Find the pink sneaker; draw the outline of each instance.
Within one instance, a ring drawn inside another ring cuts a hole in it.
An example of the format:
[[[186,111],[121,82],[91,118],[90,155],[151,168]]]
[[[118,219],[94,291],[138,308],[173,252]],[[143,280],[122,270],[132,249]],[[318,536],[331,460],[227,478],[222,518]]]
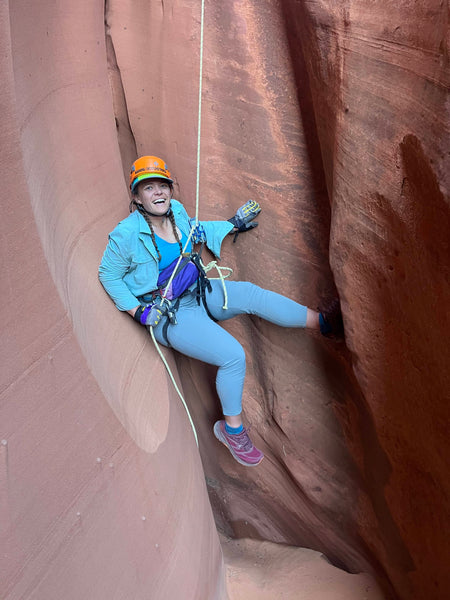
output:
[[[259,464],[264,457],[264,454],[258,449],[252,443],[245,428],[240,434],[231,435],[226,432],[224,419],[216,422],[213,429],[215,437],[227,447],[237,462],[245,466],[255,466]]]

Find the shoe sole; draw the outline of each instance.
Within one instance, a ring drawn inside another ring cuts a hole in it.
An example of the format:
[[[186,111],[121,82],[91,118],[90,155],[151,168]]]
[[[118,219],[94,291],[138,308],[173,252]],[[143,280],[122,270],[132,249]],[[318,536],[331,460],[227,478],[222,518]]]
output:
[[[234,451],[228,444],[225,438],[224,438],[220,429],[220,421],[214,425],[213,431],[215,436],[230,452],[235,460],[243,466],[252,467],[258,466],[263,460],[264,456],[256,463],[251,463],[243,461],[240,457],[236,455]]]

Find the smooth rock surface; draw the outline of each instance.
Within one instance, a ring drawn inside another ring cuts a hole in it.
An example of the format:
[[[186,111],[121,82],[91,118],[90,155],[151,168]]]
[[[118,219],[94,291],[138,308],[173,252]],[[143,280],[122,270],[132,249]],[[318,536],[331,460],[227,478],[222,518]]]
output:
[[[182,406],[159,361],[152,359],[151,339],[107,302],[96,273],[110,224],[109,217],[123,207],[124,188],[106,62],[103,3],[86,1],[64,6],[15,2],[9,15],[6,4],[1,4],[2,120],[1,170],[3,187],[2,250],[2,321],[0,423],[0,505],[0,597],[4,600],[18,599],[51,600],[173,599],[226,598],[222,554],[206,490],[200,458]]]
[[[230,600],[246,600],[251,597],[260,600],[296,600],[303,598],[310,600],[347,600],[351,598],[369,600],[383,600],[383,596],[373,578],[365,574],[350,574],[331,565],[322,554],[307,549],[291,547],[253,540],[228,540],[222,538],[229,595]]]
[[[2,383],[0,401],[1,545],[1,598],[203,600],[276,597],[279,589],[289,598],[300,588],[305,599],[361,599],[365,584],[371,591],[367,598],[386,598],[443,600],[448,590],[449,456],[448,448],[449,332],[448,79],[447,8],[437,0],[419,4],[274,0],[206,2],[201,152],[200,219],[227,219],[250,196],[263,206],[257,230],[224,244],[222,263],[234,268],[234,276],[281,292],[311,307],[340,292],[346,329],[346,344],[301,331],[283,330],[254,318],[236,319],[224,325],[246,348],[248,369],[244,398],[246,423],[266,458],[258,469],[241,468],[212,436],[212,424],[221,415],[214,387],[215,369],[163,350],[188,402],[198,431],[201,461],[183,408],[149,337],[126,315],[118,314],[97,280],[97,269],[109,232],[128,211],[127,177],[130,163],[139,153],[164,156],[176,178],[176,195],[194,216],[195,200],[200,2],[187,1],[125,0],[29,3],[19,0],[1,7],[2,129],[1,169],[4,186],[2,230]],[[251,540],[223,541],[225,569],[216,527],[227,536]]]

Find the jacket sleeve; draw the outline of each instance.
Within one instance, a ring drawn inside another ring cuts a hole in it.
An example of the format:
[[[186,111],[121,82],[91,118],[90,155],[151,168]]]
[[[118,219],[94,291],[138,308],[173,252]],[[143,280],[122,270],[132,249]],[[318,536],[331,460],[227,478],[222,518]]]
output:
[[[232,231],[234,226],[229,221],[199,221],[199,223],[204,229],[206,236],[206,245],[213,253],[218,258],[220,258],[221,245],[225,237]]]
[[[131,260],[127,255],[126,246],[119,230],[116,228],[109,236],[109,242],[103,255],[99,270],[99,279],[108,294],[114,302],[117,308],[122,311],[130,310],[141,304],[131,292],[123,280],[124,275],[128,272],[130,266]]]

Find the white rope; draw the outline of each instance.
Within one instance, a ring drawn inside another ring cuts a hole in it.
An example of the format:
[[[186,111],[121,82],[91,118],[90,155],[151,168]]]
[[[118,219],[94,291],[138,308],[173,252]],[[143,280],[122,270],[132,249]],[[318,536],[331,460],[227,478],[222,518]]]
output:
[[[153,328],[149,327],[152,339],[159,354],[168,372],[174,386],[183,404],[189,419],[192,430],[194,434],[195,440],[198,447],[198,439],[195,427],[188,408],[185,401],[183,396],[177,384],[169,366],[156,340],[154,335]]]
[[[200,158],[201,136],[201,119],[202,97],[203,61],[204,31],[204,0],[202,0],[201,7],[200,45],[199,84],[198,109],[198,123],[197,146],[196,186],[196,197],[195,220],[195,224],[192,225],[188,238],[183,249],[182,254],[185,253],[193,233],[199,222],[198,218],[199,210],[199,195],[200,173]],[[180,256],[166,286],[166,290],[161,300],[161,304],[163,304],[167,291],[170,286],[182,259],[182,255]]]
[[[185,253],[193,233],[198,225],[200,168],[200,153],[201,131],[201,115],[202,93],[203,64],[204,12],[204,0],[202,0],[201,7],[200,49],[199,84],[198,115],[197,155],[196,184],[196,199],[195,222],[192,226],[188,237],[182,252],[178,260],[165,289],[160,305],[163,305],[165,298],[182,258]],[[154,336],[153,328],[150,326],[151,335],[155,346],[162,360],[178,394],[181,399],[189,419],[193,432],[198,447],[198,439],[195,427],[185,400],[178,387],[168,364]],[[223,283],[226,299],[226,293],[225,284]],[[227,298],[225,302],[227,305]]]
[[[201,264],[206,274],[208,272],[213,268],[216,268],[220,276],[215,278],[211,277],[208,279],[215,280],[220,279],[223,288],[224,296],[224,303],[222,308],[227,311],[228,307],[228,297],[225,282],[224,280],[230,276],[233,272],[232,268],[223,266],[219,266],[216,261],[211,261],[206,267],[201,260]],[[229,271],[224,275],[221,271]]]
[[[198,225],[199,199],[200,168],[201,122],[202,94],[203,53],[204,39],[204,0],[202,0],[201,9],[201,18],[200,41],[200,52],[199,83],[198,113],[198,124],[197,147],[197,161],[196,184],[196,225]]]

